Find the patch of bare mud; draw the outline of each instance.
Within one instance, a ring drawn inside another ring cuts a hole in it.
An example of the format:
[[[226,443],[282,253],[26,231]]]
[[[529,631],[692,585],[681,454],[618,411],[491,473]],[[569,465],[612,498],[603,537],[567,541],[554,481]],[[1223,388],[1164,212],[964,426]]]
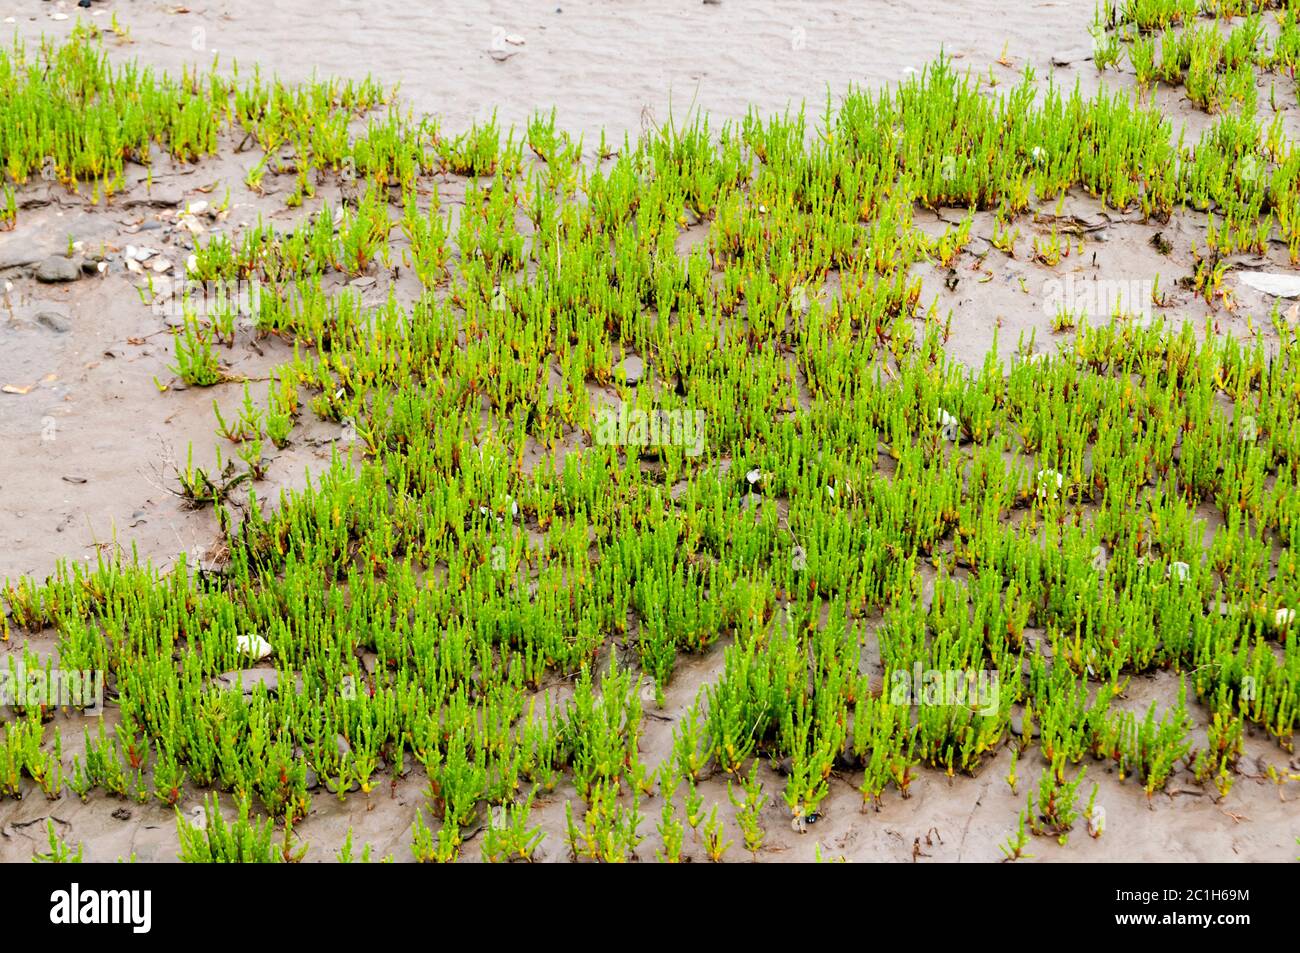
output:
[[[22,212],[17,229],[0,236],[0,278],[6,290],[0,304],[0,440],[6,452],[0,460],[0,578],[46,577],[62,558],[94,564],[97,554],[133,556],[165,568],[187,551],[192,566],[220,536],[211,509],[191,509],[180,496],[176,470],[189,462],[212,470],[219,452],[230,460],[238,449],[217,435],[214,400],[228,418],[235,416],[247,382],[254,403],[265,408],[269,372],[293,356],[289,344],[242,329],[231,347],[217,347],[228,381],[209,388],[187,387],[177,378],[170,325],[177,322],[165,309],[147,305],[141,293],[147,277],[126,270],[127,249],[144,247],[155,253],[142,264],[146,271],[162,260],[172,268],[154,275],[161,282],[180,273],[190,250],[154,216],[133,212],[127,199],[110,211],[56,204]],[[261,500],[274,503],[282,490],[303,486],[307,472],[325,469],[340,429],[303,412],[286,448],[278,451],[266,442],[267,475],[253,487]],[[65,255],[71,243],[78,245],[73,260],[87,260],[87,270],[78,280],[50,285],[33,277],[43,259]],[[104,271],[97,270],[95,259],[104,256]]]
[[[1052,57],[1067,47],[1089,47],[1071,61],[1089,71],[1091,4],[1046,0],[1027,4],[1019,17],[1007,17],[1001,0],[961,0],[940,4],[916,0],[886,0],[849,4],[825,0],[734,0],[705,4],[697,0],[471,0],[453,5],[386,0],[260,3],[249,0],[178,4],[159,0],[111,0],[85,12],[68,0],[49,3],[11,1],[0,6],[0,18],[14,16],[9,28],[25,38],[65,35],[80,17],[105,29],[114,12],[135,41],[114,55],[134,56],[178,74],[183,65],[208,67],[215,57],[278,72],[287,79],[376,77],[397,84],[416,110],[438,115],[453,129],[490,119],[522,127],[535,112],[557,110],[559,127],[584,135],[588,148],[596,148],[602,128],[616,145],[648,123],[680,122],[692,109],[709,115],[713,126],[742,119],[753,106],[762,114],[798,109],[806,101],[813,118],[829,92],[837,98],[851,85],[876,86],[904,78],[944,53],[971,70],[1014,81],[1024,64],[1050,74]],[[1009,67],[996,64],[1005,45]]]

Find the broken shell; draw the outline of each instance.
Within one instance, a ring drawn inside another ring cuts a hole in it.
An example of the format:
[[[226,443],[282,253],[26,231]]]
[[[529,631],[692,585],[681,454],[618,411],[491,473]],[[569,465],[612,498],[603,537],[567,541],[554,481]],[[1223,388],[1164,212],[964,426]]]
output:
[[[1089,835],[1095,838],[1099,837],[1103,833],[1105,824],[1105,810],[1099,805],[1094,805],[1087,817],[1087,826]]]
[[[1239,282],[1255,290],[1274,297],[1292,298],[1300,297],[1300,276],[1278,273],[1256,272],[1243,272],[1238,275]]]
[[[506,498],[508,508],[512,517],[517,519],[519,515],[519,509],[518,504],[510,497]],[[490,509],[486,506],[480,504],[479,509],[480,516],[493,516],[499,524],[503,522],[502,518],[498,516]]]
[[[1037,475],[1038,489],[1037,494],[1040,499],[1049,498],[1055,498],[1056,494],[1063,486],[1063,475],[1054,470],[1048,469],[1039,470]]]
[[[647,704],[654,704],[657,700],[657,686],[653,678],[647,678],[642,679],[642,686],[639,694],[642,701]]]
[[[236,642],[238,651],[243,654],[259,660],[267,658],[274,652],[271,644],[257,634],[238,636]]]
[[[944,408],[939,408],[937,418],[941,433],[944,439],[952,442],[956,442],[960,435],[960,423],[958,419],[949,413]]]

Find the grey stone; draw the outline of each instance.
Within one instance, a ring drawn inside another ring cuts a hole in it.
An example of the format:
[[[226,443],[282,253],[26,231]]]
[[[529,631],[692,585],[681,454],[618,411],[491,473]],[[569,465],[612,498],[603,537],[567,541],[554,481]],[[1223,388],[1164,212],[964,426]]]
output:
[[[153,187],[142,194],[126,197],[121,204],[123,208],[142,207],[166,207],[180,205],[183,199],[183,191],[179,186],[154,184]]]
[[[339,786],[336,780],[328,779],[326,782],[326,788],[331,793],[337,794],[339,790]],[[354,780],[348,784],[346,793],[352,793],[360,790],[360,783]]]
[[[71,330],[71,325],[66,316],[57,312],[47,311],[43,311],[36,315],[36,322],[40,325],[56,333],[61,334],[66,333]]]
[[[1023,714],[1019,713],[1011,713],[1009,720],[1009,727],[1011,734],[1017,737],[1023,736]],[[1040,734],[1036,720],[1032,727],[1032,737],[1037,738]]]
[[[0,271],[20,267],[28,267],[36,264],[49,254],[49,250],[21,244],[9,244],[0,246]]]
[[[1059,67],[1066,66],[1076,62],[1091,60],[1093,55],[1091,51],[1081,48],[1077,48],[1051,54],[1051,65]]]
[[[642,359],[635,355],[628,355],[622,362],[620,366],[623,370],[629,384],[637,384],[644,375],[644,363]]]
[[[273,694],[279,690],[279,671],[273,668],[257,668],[227,672],[217,676],[213,681],[222,687],[229,689],[238,687],[244,695],[251,695],[259,684],[264,686],[269,694]]]
[[[45,283],[58,283],[76,281],[81,275],[81,267],[79,261],[60,255],[53,255],[42,260],[37,266],[35,275],[38,281]]]

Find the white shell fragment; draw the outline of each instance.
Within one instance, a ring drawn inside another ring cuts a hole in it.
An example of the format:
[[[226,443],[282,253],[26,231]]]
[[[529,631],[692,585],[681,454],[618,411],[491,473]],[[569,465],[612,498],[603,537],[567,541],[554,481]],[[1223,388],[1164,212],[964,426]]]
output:
[[[1240,282],[1248,287],[1260,292],[1276,297],[1291,298],[1300,297],[1300,276],[1288,274],[1264,272],[1241,272],[1238,277]]]
[[[1053,469],[1043,469],[1037,473],[1037,494],[1040,499],[1055,498],[1057,493],[1063,487],[1063,475]]]
[[[1244,443],[1256,442],[1258,435],[1258,426],[1255,416],[1247,415],[1242,417],[1238,425],[1239,439]]]
[[[519,515],[519,508],[517,503],[512,497],[506,496],[506,502],[512,518],[517,519]],[[488,507],[481,504],[478,509],[481,516],[493,516],[499,524],[503,522],[502,517],[498,516]]]
[[[955,443],[960,438],[960,423],[958,419],[943,408],[939,408],[937,418],[941,433],[944,439]]]
[[[237,648],[240,653],[258,660],[265,659],[273,653],[273,649],[270,643],[257,634],[238,636],[236,642]]]
[[[1100,837],[1104,830],[1105,826],[1105,810],[1099,805],[1094,805],[1092,809],[1087,816],[1087,826],[1089,835],[1095,838]]]

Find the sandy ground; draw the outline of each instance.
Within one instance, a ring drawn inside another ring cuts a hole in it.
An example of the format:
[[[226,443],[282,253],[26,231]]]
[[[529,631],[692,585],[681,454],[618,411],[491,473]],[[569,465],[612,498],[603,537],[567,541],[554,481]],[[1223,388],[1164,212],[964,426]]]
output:
[[[305,79],[313,75],[361,78],[368,74],[397,84],[417,111],[439,114],[454,129],[496,114],[504,125],[521,125],[537,110],[557,109],[559,125],[594,142],[603,128],[615,139],[641,129],[643,107],[659,121],[685,114],[693,104],[717,121],[741,119],[752,105],[763,115],[808,103],[815,112],[830,89],[837,97],[850,83],[875,87],[920,69],[942,51],[983,72],[1006,50],[1017,65],[1048,72],[1054,53],[1088,54],[1093,0],[1042,0],[1016,5],[1017,16],[1009,18],[1005,0],[723,0],[714,4],[693,0],[327,0],[318,3],[175,0],[117,0],[93,5],[104,20],[114,12],[136,40],[134,55],[174,71],[186,63],[210,64],[214,56],[276,71],[287,78]],[[75,2],[7,2],[0,2],[0,20],[13,15],[20,36],[66,33],[79,12]],[[52,22],[49,14],[62,10],[71,19]]]
[[[293,79],[333,75],[400,83],[404,101],[458,129],[496,113],[503,125],[521,125],[537,110],[557,109],[560,126],[586,135],[591,148],[604,128],[613,140],[697,108],[718,122],[820,102],[852,83],[876,87],[905,77],[943,51],[971,69],[1012,83],[1023,66],[1089,90],[1099,82],[1088,56],[1092,0],[1019,4],[1013,18],[1003,2],[754,2],[693,0],[418,3],[324,1],[319,4],[121,0],[93,5],[101,26],[115,12],[135,41],[112,53],[169,69],[233,60]],[[120,259],[127,244],[147,245],[177,263],[188,250],[169,220],[181,203],[206,198],[212,182],[231,189],[230,231],[264,213],[286,226],[332,197],[327,190],[305,209],[287,212],[272,180],[263,198],[242,187],[242,173],[255,155],[180,168],[161,162],[151,192],[137,184],[109,210],[90,210],[74,198],[28,189],[16,231],[0,235],[0,386],[0,536],[0,579],[49,574],[61,558],[85,562],[115,546],[166,567],[182,552],[208,560],[219,537],[209,510],[193,513],[180,505],[171,468],[193,443],[196,464],[209,465],[219,444],[211,402],[233,409],[243,387],[176,388],[166,318],[142,303]],[[987,247],[991,220],[977,216],[972,246],[949,269],[918,265],[923,302],[954,313],[950,353],[968,363],[980,363],[996,332],[1003,357],[1032,332],[1041,351],[1055,346],[1045,301],[1049,282],[1071,275],[1160,281],[1169,293],[1165,310],[1200,323],[1206,307],[1173,284],[1191,269],[1191,245],[1204,239],[1204,217],[1181,211],[1165,226],[1141,224],[1073,195],[1059,213],[1083,224],[1074,256],[1053,270],[1030,260],[1029,240],[1052,229],[1056,202],[1021,220],[1021,248],[1014,259]],[[1107,813],[1107,833],[1093,841],[1079,825],[1067,848],[1037,837],[1028,849],[1040,860],[1290,860],[1296,855],[1300,790],[1267,779],[1268,764],[1285,773],[1300,765],[1265,738],[1251,737],[1236,786],[1221,804],[1181,772],[1150,802],[1132,779],[1122,783],[1101,764],[1089,769]],[[906,801],[891,790],[880,812],[859,813],[860,796],[848,780],[836,778],[819,823],[805,836],[791,832],[777,774],[766,767],[768,844],[759,860],[810,860],[814,853],[865,861],[996,860],[1042,764],[1036,752],[1022,763],[1015,795],[1007,784],[1008,748],[971,780],[922,770]],[[95,860],[174,860],[177,848],[171,809],[105,799],[47,801],[34,789],[20,802],[0,802],[0,861],[23,861],[44,844],[44,819],[50,817]],[[322,790],[299,832],[316,860],[330,859],[349,826],[379,854],[409,861],[410,827],[424,791],[418,774],[343,803]],[[309,412],[256,491],[266,501],[324,468],[340,444],[338,427],[314,422]],[[664,709],[647,722],[643,756],[652,765],[670,750],[672,725],[723,663],[719,649],[679,664]],[[73,3],[0,0],[0,21],[23,38],[65,34],[82,12]],[[31,274],[35,262],[66,247],[69,237],[109,256],[108,270],[66,285],[40,285]],[[243,334],[222,359],[263,404],[267,371],[288,354],[282,345]],[[547,837],[541,859],[564,860],[564,802],[572,792],[562,788],[536,806]],[[1242,334],[1250,317],[1262,325],[1272,300],[1241,288],[1237,313],[1217,312],[1219,331]],[[1171,703],[1176,679],[1135,680],[1125,704]],[[659,800],[644,801],[642,859],[652,859]],[[1168,91],[1160,104],[1193,131],[1205,120]],[[936,235],[958,218],[952,211],[917,212],[917,225]],[[66,757],[80,750],[81,719],[61,714]],[[702,784],[706,803],[728,804],[724,778]],[[1245,266],[1287,267],[1278,250]],[[43,654],[54,650],[49,633],[31,642]],[[1150,242],[1158,230],[1172,247],[1163,255]],[[687,834],[687,855],[702,860],[702,846]],[[1294,94],[1287,95],[1286,124],[1295,123]],[[1203,711],[1189,706],[1203,733]],[[727,859],[748,859],[737,845]],[[454,182],[442,194],[454,205]],[[473,838],[463,853],[478,857]],[[384,295],[382,281],[365,294]]]

